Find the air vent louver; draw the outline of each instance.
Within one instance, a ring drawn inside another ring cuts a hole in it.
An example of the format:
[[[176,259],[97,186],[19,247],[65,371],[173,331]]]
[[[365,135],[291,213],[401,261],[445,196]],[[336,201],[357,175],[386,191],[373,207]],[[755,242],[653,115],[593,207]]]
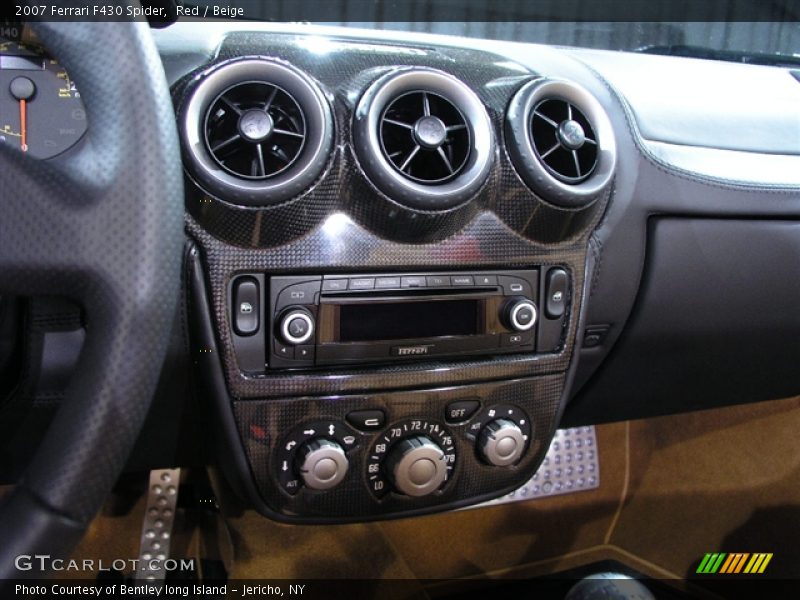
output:
[[[379,125],[381,142],[384,155],[399,172],[412,180],[427,184],[443,183],[456,176],[465,165],[470,153],[470,134],[466,119],[453,104],[441,96],[423,91],[413,91],[400,96],[391,103],[384,112]]]
[[[512,99],[506,117],[506,136],[509,155],[520,176],[531,189],[551,203],[569,208],[578,208],[589,205],[605,193],[613,176],[616,159],[616,146],[610,122],[601,105],[588,91],[573,83],[559,80],[536,79],[523,86]]]
[[[535,107],[530,120],[531,138],[538,156],[557,178],[567,183],[574,184],[583,181],[591,175],[597,164],[597,144],[593,128],[582,112],[570,103],[555,99],[549,99],[541,102]]]
[[[393,71],[378,79],[363,95],[356,109],[353,134],[355,149],[362,167],[374,185],[392,199],[413,209],[430,210],[445,210],[465,202],[477,193],[488,177],[494,145],[491,123],[482,102],[472,90],[451,75],[431,69],[407,68]]]
[[[214,159],[225,169],[234,175],[255,179],[265,179],[276,176],[291,166],[298,158],[304,146],[306,134],[305,118],[302,110],[295,98],[278,86],[261,82],[250,82],[237,85],[223,92],[212,104],[206,117],[205,131],[207,147]]]
[[[181,110],[181,132],[187,169],[205,190],[225,200],[241,204],[260,206],[282,202],[299,195],[317,180],[331,157],[333,142],[333,118],[327,101],[315,83],[299,70],[277,59],[257,58],[242,58],[222,63],[199,79]]]

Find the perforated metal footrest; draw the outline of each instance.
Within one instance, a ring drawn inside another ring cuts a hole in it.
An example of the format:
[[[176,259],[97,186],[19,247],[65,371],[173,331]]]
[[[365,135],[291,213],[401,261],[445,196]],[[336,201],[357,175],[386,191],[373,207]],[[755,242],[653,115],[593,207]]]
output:
[[[147,500],[141,534],[139,560],[135,580],[145,582],[163,582],[166,574],[165,562],[169,557],[171,541],[180,481],[180,469],[151,470],[149,478]]]
[[[522,487],[504,496],[469,508],[474,508],[488,506],[595,489],[600,485],[599,453],[594,425],[574,428],[557,430],[546,455],[537,473]]]

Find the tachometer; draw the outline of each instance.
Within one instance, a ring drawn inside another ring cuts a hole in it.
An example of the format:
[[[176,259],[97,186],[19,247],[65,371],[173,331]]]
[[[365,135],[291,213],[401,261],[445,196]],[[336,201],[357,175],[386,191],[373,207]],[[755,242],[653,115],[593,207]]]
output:
[[[39,46],[0,38],[0,143],[8,144],[38,159],[47,159],[62,153],[77,143],[84,134],[87,126],[85,110],[79,93],[66,71]]]

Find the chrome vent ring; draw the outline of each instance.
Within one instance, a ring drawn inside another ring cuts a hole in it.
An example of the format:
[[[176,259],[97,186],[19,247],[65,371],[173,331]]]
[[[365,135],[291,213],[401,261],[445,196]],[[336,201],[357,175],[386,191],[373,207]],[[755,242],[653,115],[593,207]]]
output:
[[[187,170],[204,189],[224,200],[239,204],[259,206],[283,202],[301,194],[318,179],[330,158],[333,142],[333,119],[329,104],[315,83],[302,72],[280,60],[257,57],[231,60],[215,67],[201,78],[183,106],[181,116],[181,133]]]
[[[381,77],[368,88],[357,105],[354,117],[353,132],[354,148],[360,165],[371,182],[389,198],[412,209],[423,210],[447,210],[469,201],[481,188],[489,175],[494,149],[494,139],[490,119],[482,102],[471,89],[455,77],[440,71],[424,68],[405,68],[392,71]]]
[[[616,165],[616,143],[612,127],[605,111],[595,97],[582,87],[571,82],[551,79],[536,79],[526,84],[514,95],[507,111],[505,129],[508,153],[519,175],[530,188],[548,202],[566,208],[580,208],[591,204],[606,193],[614,174]]]

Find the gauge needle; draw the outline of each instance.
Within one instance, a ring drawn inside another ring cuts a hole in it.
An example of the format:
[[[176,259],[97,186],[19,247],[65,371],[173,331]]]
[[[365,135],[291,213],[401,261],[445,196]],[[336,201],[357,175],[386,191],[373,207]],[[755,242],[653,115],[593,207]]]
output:
[[[26,153],[28,149],[27,140],[27,102],[24,98],[19,100],[20,122],[21,144],[21,150]]]
[[[33,81],[26,77],[20,76],[12,80],[9,87],[9,90],[12,96],[19,101],[20,125],[21,149],[24,153],[28,151],[27,136],[27,102],[34,97],[36,91],[36,87]]]

